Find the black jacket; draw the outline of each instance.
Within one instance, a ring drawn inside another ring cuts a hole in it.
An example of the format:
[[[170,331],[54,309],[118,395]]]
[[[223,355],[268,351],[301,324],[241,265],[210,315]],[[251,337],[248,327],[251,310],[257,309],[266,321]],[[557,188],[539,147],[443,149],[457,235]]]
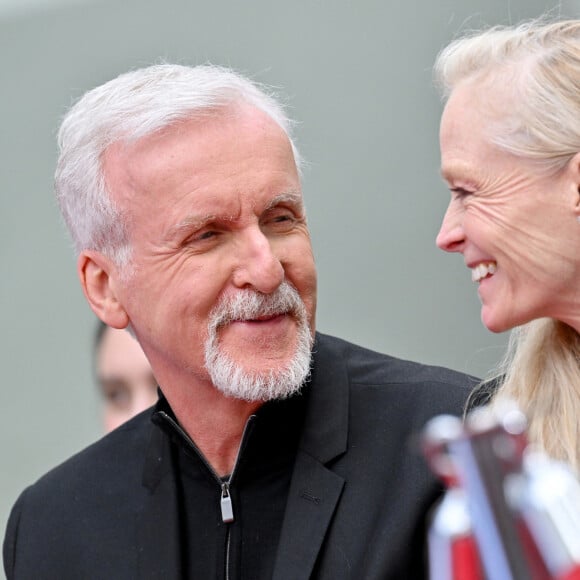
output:
[[[441,486],[430,472],[418,449],[417,437],[428,418],[441,413],[460,414],[474,379],[446,369],[426,366],[385,356],[319,333],[315,346],[311,390],[300,444],[297,452],[273,575],[274,580],[409,579],[424,577],[425,519],[428,511],[441,492]],[[173,579],[182,578],[175,478],[171,465],[168,436],[151,422],[149,410],[54,469],[22,493],[11,513],[4,543],[4,563],[7,579]]]

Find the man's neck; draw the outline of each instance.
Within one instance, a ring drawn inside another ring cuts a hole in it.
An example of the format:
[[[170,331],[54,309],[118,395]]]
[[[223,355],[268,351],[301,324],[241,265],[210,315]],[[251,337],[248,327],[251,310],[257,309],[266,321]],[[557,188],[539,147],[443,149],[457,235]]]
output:
[[[185,392],[181,391],[166,391],[162,389],[181,427],[193,441],[218,476],[222,477],[231,473],[234,467],[248,418],[257,411],[263,403],[259,402],[251,403],[244,401],[226,397],[212,386],[208,388],[201,387],[194,390],[189,389]]]

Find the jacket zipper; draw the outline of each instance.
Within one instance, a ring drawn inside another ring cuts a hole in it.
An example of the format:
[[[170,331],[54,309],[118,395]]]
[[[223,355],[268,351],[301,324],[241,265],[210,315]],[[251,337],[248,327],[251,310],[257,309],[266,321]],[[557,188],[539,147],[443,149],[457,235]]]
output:
[[[230,489],[246,439],[246,436],[250,426],[256,415],[251,415],[246,422],[231,473],[227,481],[223,481],[219,476],[191,438],[175,420],[162,410],[158,413],[175,428],[180,433],[187,444],[198,456],[212,475],[220,487],[221,491],[220,502],[220,509],[223,523],[230,524],[235,520],[234,515]],[[229,580],[230,555],[231,535],[231,529],[229,524],[226,529],[225,564],[225,579]]]

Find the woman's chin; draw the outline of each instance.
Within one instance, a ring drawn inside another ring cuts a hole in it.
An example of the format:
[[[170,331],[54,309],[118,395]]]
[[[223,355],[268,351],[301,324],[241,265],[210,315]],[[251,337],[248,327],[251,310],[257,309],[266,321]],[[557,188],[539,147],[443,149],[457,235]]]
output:
[[[492,311],[490,312],[483,308],[481,314],[481,320],[483,324],[490,332],[497,333],[501,333],[510,330],[516,326],[513,322],[506,319],[502,317],[494,316]]]

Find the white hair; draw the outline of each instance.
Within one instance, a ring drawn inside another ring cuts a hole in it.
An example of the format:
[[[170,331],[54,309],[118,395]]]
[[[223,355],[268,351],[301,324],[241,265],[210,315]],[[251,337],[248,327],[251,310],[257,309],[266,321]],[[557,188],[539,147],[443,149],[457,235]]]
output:
[[[538,169],[557,171],[565,166],[571,157],[580,150],[580,20],[569,20],[550,22],[544,18],[526,22],[516,26],[496,26],[484,31],[473,32],[452,42],[439,53],[435,66],[435,81],[446,99],[458,84],[468,81],[482,82],[490,93],[507,90],[508,100],[501,100],[501,110],[494,111],[498,122],[492,124],[490,138],[493,143],[515,155],[537,161]]]
[[[267,114],[282,128],[289,138],[297,166],[300,171],[301,160],[292,138],[293,123],[271,91],[229,69],[212,65],[188,66],[169,64],[158,64],[126,73],[84,94],[64,117],[58,135],[59,155],[55,177],[56,196],[64,219],[70,232],[77,252],[87,249],[99,251],[121,266],[125,266],[130,262],[131,250],[128,240],[126,217],[112,201],[102,172],[102,158],[107,147],[116,142],[132,142],[155,133],[179,121],[217,115],[240,104],[249,104]]]

